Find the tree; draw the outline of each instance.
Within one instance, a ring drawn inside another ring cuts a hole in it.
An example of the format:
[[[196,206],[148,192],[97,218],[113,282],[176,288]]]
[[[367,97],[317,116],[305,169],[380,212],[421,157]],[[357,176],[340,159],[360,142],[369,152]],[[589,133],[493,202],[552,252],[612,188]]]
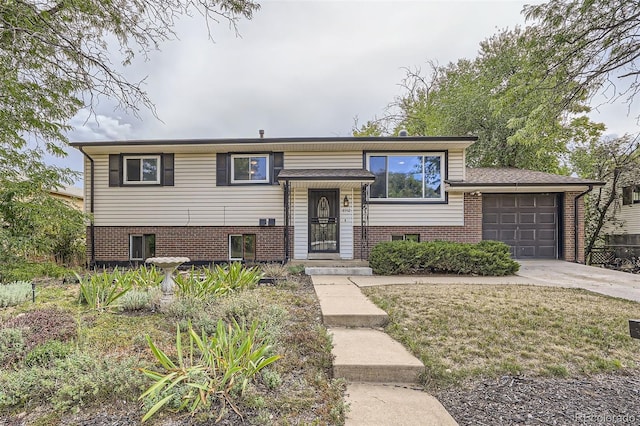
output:
[[[85,215],[62,200],[53,198],[42,187],[42,182],[47,180],[32,179],[13,182],[6,182],[0,189],[0,263],[13,262],[22,260],[35,259],[55,260],[62,263],[66,263],[76,260],[84,254]]]
[[[615,214],[620,200],[622,187],[638,181],[640,177],[640,144],[638,138],[628,135],[619,138],[609,139],[599,137],[599,131],[587,136],[571,150],[570,160],[574,168],[581,176],[599,181],[606,182],[605,186],[597,188],[589,195],[585,204],[585,255],[588,259],[593,250],[603,238],[602,233],[606,226],[615,226],[616,222]]]
[[[478,56],[474,60],[462,59],[442,67],[430,62],[431,74],[426,78],[420,70],[408,70],[402,85],[406,91],[388,109],[384,119],[373,121],[354,131],[355,135],[381,130],[392,134],[405,127],[413,135],[477,135],[479,140],[467,152],[468,165],[482,167],[515,167],[552,172],[566,172],[561,157],[567,153],[567,145],[585,124],[584,114],[589,108],[583,103],[574,103],[571,108],[559,112],[550,108],[562,94],[558,91],[533,90],[534,85],[544,74],[529,53],[530,46],[535,43],[534,35],[528,30],[515,29],[511,31],[505,30],[482,42]]]
[[[624,0],[552,0],[543,4],[524,7],[524,14],[529,21],[533,21],[538,43],[533,47],[538,61],[548,70],[545,77],[540,83],[540,87],[549,90],[561,89],[564,94],[558,105],[562,110],[575,102],[601,91],[612,101],[622,99],[631,102],[640,89],[640,70],[639,66],[640,50],[640,2]],[[555,78],[561,70],[562,79]]]
[[[48,252],[64,257],[63,251],[73,247],[78,226],[83,227],[83,217],[49,196],[49,191],[72,182],[75,175],[70,169],[50,166],[44,162],[44,154],[65,155],[66,135],[69,120],[83,107],[91,109],[101,97],[109,97],[122,108],[136,114],[142,107],[154,109],[152,102],[142,87],[142,82],[129,82],[111,62],[118,59],[124,66],[129,65],[136,55],[146,59],[149,52],[159,47],[160,43],[176,36],[173,30],[176,19],[182,15],[201,14],[208,25],[219,20],[226,20],[234,30],[240,17],[250,18],[260,5],[250,0],[1,0],[0,5],[0,249],[5,256],[27,257]],[[70,240],[62,241],[59,236],[68,236]]]
[[[128,82],[112,64],[113,58],[119,58],[123,66],[129,65],[136,55],[146,58],[150,51],[158,48],[161,42],[175,37],[173,29],[177,17],[194,13],[202,14],[207,23],[221,19],[228,21],[234,29],[239,17],[251,18],[260,5],[251,0],[70,0],[2,0],[0,7],[0,176],[29,176],[43,165],[43,153],[63,155],[69,120],[83,107],[91,108],[99,97],[106,96],[116,101],[122,108],[136,113],[141,106],[153,108],[152,103],[139,82]],[[52,168],[62,180],[70,170]],[[34,171],[31,165],[38,163]]]

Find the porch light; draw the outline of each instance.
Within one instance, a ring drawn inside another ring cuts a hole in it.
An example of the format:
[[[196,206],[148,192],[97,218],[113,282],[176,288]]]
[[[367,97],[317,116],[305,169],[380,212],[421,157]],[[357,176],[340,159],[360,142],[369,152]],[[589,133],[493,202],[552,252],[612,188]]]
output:
[[[345,194],[345,196],[343,200],[343,207],[349,207],[349,203],[350,203],[348,198]]]

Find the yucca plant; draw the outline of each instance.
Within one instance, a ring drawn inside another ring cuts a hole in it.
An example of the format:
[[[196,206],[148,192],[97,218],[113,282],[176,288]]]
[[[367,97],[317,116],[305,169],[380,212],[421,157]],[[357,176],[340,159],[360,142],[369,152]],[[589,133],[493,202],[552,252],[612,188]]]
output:
[[[103,309],[111,305],[131,289],[131,279],[125,279],[117,268],[111,273],[106,271],[88,276],[82,277],[78,274],[74,273],[80,284],[80,294],[79,299],[80,303],[86,303],[92,309]]]
[[[240,393],[244,392],[249,382],[264,368],[282,357],[278,355],[269,356],[271,349],[264,341],[264,332],[256,320],[247,328],[244,323],[240,324],[234,320],[228,325],[219,319],[214,335],[208,336],[203,330],[199,335],[189,323],[188,327],[189,345],[185,350],[182,345],[180,326],[177,326],[176,342],[177,362],[172,361],[164,352],[155,345],[149,336],[146,337],[152,353],[165,371],[159,372],[142,368],[140,371],[155,382],[139,398],[153,404],[142,418],[143,422],[150,418],[161,409],[166,406],[176,411],[187,410],[193,414],[202,407],[210,407],[212,400],[221,400],[223,407],[228,403],[237,414],[241,415],[231,398],[230,391],[237,386]],[[220,409],[220,417],[225,411]]]
[[[129,272],[132,276],[133,284],[134,287],[140,289],[145,289],[159,287],[159,286],[163,279],[163,274],[153,265],[142,265],[136,269]]]
[[[222,295],[237,290],[254,287],[264,275],[258,267],[247,268],[239,262],[235,262],[226,266],[215,265],[213,269],[209,270],[205,269],[206,273],[211,276],[214,276],[216,281],[220,284],[217,290],[217,294]]]
[[[198,269],[192,268],[188,274],[180,274],[174,279],[180,295],[187,297],[194,297],[200,299],[211,297],[223,296],[231,292],[254,287],[259,281],[263,274],[258,267],[248,268],[244,267],[239,261],[227,266],[221,266],[217,265],[212,268],[206,268]]]
[[[199,299],[203,299],[216,294],[216,283],[215,279],[217,277],[206,274],[203,269],[197,269],[193,266],[188,274],[179,274],[173,279],[180,295],[186,297],[191,297]]]

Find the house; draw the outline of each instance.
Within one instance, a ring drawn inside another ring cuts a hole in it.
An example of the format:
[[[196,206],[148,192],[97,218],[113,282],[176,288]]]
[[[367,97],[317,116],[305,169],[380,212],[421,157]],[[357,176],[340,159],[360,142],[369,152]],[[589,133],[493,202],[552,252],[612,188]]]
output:
[[[608,232],[606,245],[612,250],[616,257],[623,258],[628,258],[634,256],[640,256],[640,185],[634,184],[623,187],[622,192],[622,205],[616,213],[616,226],[611,225],[606,228]]]
[[[65,201],[69,205],[79,210],[84,210],[84,192],[82,188],[75,187],[71,186],[67,186],[59,188],[50,190],[49,192],[52,197]]]
[[[71,143],[85,155],[85,206],[94,219],[87,231],[88,255],[92,265],[136,262],[152,256],[187,256],[196,264],[236,260],[264,262],[321,259],[367,259],[371,247],[382,241],[409,239],[422,241],[439,239],[473,243],[484,239],[501,240],[510,245],[515,258],[549,258],[583,262],[583,195],[599,182],[516,169],[466,169],[464,150],[476,141],[477,137],[399,137],[335,137],[112,141]]]

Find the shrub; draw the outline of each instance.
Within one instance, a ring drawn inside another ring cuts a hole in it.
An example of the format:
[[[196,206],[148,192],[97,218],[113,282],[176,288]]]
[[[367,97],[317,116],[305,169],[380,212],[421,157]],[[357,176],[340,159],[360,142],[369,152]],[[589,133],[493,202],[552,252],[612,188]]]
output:
[[[267,263],[262,265],[261,264],[261,269],[264,275],[264,276],[277,279],[282,279],[286,278],[289,274],[289,268],[279,263]]]
[[[35,263],[18,260],[7,262],[0,262],[0,282],[29,281],[41,277],[61,278],[73,275],[73,270],[67,268],[59,265],[53,262],[41,262]]]
[[[124,294],[119,300],[119,308],[124,311],[139,311],[151,309],[158,304],[163,292],[158,288],[153,288],[141,289],[133,288]]]
[[[20,329],[12,328],[4,328],[0,330],[0,365],[6,366],[13,363],[22,356],[25,346],[23,334]]]
[[[410,241],[381,242],[372,249],[369,259],[369,263],[375,274],[386,275],[420,273],[449,273],[494,276],[510,275],[518,271],[519,264],[510,258],[510,247],[501,242],[486,241],[476,244],[441,241],[431,241],[419,243]]]
[[[97,357],[93,354],[77,352],[73,352],[62,359],[55,359],[51,366],[24,368],[0,375],[0,410],[23,408],[35,408],[42,405],[51,404],[55,410],[60,412],[72,409],[78,409],[93,402],[106,401],[117,395],[119,399],[133,401],[143,388],[144,380],[142,376],[132,373],[138,362],[135,358],[121,360],[109,357]]]
[[[16,281],[11,283],[3,285],[0,285],[0,308],[17,305],[29,299],[32,293],[32,284],[28,281]]]
[[[27,355],[25,361],[26,365],[30,367],[38,366],[43,367],[49,367],[55,360],[64,358],[72,352],[73,348],[70,344],[62,342],[58,340],[51,340],[32,349]]]
[[[21,330],[25,342],[24,349],[27,351],[50,340],[68,341],[77,335],[77,325],[75,320],[69,312],[54,308],[46,308],[26,312],[19,315],[8,320],[3,324],[2,328],[12,328]]]
[[[139,398],[144,401],[147,411],[142,420],[144,422],[165,406],[178,410],[187,410],[195,414],[201,407],[209,407],[213,399],[220,401],[223,406],[228,402],[235,410],[235,406],[231,400],[231,391],[236,390],[241,394],[250,382],[261,370],[279,359],[278,355],[269,356],[270,346],[263,342],[263,332],[255,321],[248,328],[235,322],[227,325],[219,319],[214,335],[209,336],[203,332],[199,335],[192,327],[188,327],[189,347],[183,350],[180,327],[177,327],[176,341],[177,365],[147,337],[150,348],[157,360],[166,372],[158,372],[143,368],[139,370],[155,382]],[[221,408],[220,415],[225,412]]]
[[[80,277],[76,272],[75,274],[80,284],[80,292],[79,301],[88,305],[93,309],[103,309],[113,304],[119,298],[128,292],[132,287],[133,276],[128,274],[123,275],[117,268],[111,273],[105,271],[84,277]]]

